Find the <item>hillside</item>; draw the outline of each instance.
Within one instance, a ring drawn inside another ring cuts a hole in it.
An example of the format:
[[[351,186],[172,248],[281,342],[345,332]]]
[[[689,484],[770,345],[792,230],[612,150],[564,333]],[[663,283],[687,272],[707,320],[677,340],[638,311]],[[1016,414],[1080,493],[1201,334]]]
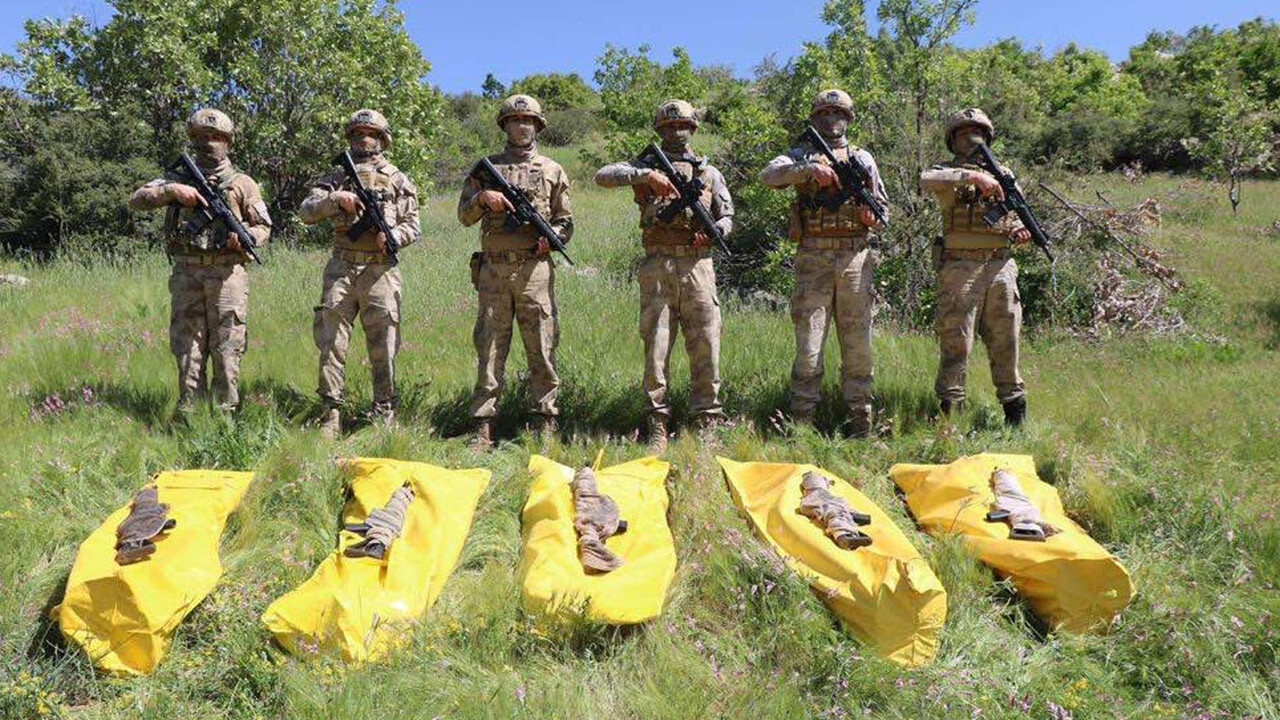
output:
[[[81,718],[646,718],[1214,718],[1280,718],[1280,485],[1280,289],[1280,239],[1275,228],[1280,183],[1250,183],[1237,221],[1217,186],[1168,208],[1154,240],[1192,283],[1179,302],[1198,335],[1169,337],[1115,336],[1096,342],[1051,333],[1030,337],[1023,357],[1033,422],[1022,433],[1003,430],[981,351],[971,360],[970,408],[953,429],[931,421],[936,347],[932,336],[879,330],[873,343],[886,427],[882,438],[855,442],[831,436],[838,355],[828,352],[827,394],[816,431],[779,435],[768,421],[781,408],[794,348],[789,316],[727,298],[722,356],[726,409],[735,420],[712,449],[686,434],[671,446],[671,517],[681,564],[663,620],[630,633],[585,627],[567,639],[532,634],[514,580],[531,451],[575,465],[603,450],[606,464],[645,455],[631,433],[641,419],[637,288],[628,274],[638,254],[630,193],[608,193],[577,183],[575,269],[560,267],[556,289],[562,321],[562,438],[545,448],[521,433],[523,351],[513,348],[498,450],[474,455],[459,437],[475,368],[470,335],[475,303],[465,264],[477,236],[455,223],[453,194],[430,199],[423,216],[424,245],[405,250],[401,426],[389,431],[360,426],[339,443],[324,443],[305,422],[314,409],[315,355],[310,328],[325,252],[276,250],[252,274],[249,351],[243,362],[246,404],[236,423],[203,413],[186,429],[167,424],[176,395],[167,339],[167,266],[158,254],[131,266],[2,266],[33,280],[23,288],[0,287],[0,474],[0,717],[61,716]],[[271,600],[300,583],[332,548],[345,489],[333,458],[353,455],[398,457],[494,471],[456,574],[406,649],[356,671],[331,663],[303,664],[274,651],[256,618]],[[171,653],[152,677],[126,681],[96,677],[80,654],[66,651],[45,612],[58,601],[79,542],[156,470],[191,467],[253,469],[258,476],[222,541],[226,576],[177,633]],[[767,555],[734,509],[713,457],[815,462],[851,480],[889,512],[931,562],[950,595],[943,649],[934,665],[910,673],[870,657],[796,577]],[[916,531],[886,475],[893,462],[942,461],[985,450],[1034,454],[1042,476],[1057,486],[1071,515],[1126,563],[1140,594],[1107,636],[1044,635],[1014,593],[953,542],[937,542]],[[1183,181],[1154,174],[1136,185],[1108,175],[1081,179],[1080,197],[1104,187],[1117,203],[1165,196]],[[371,395],[361,338],[348,361],[349,396],[363,408]],[[687,405],[687,364],[680,349],[673,353],[677,418]]]

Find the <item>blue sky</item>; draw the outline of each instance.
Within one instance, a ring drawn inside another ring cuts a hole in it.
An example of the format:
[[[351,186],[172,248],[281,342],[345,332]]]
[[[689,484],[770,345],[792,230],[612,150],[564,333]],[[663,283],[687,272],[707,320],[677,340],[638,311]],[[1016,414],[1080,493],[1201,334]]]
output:
[[[488,71],[506,82],[532,72],[577,71],[589,80],[597,57],[608,42],[623,46],[652,45],[656,57],[666,60],[673,46],[684,45],[698,64],[727,64],[744,76],[763,58],[771,53],[783,60],[797,52],[803,42],[823,39],[827,31],[819,19],[823,0],[642,0],[627,2],[600,0],[488,0],[484,2],[443,2],[439,0],[400,0],[409,30],[433,65],[430,81],[448,91],[478,89]],[[1152,29],[1184,31],[1197,24],[1232,26],[1258,15],[1280,17],[1278,3],[1238,0],[1074,0],[1070,2],[1029,2],[1025,0],[980,0],[976,23],[956,37],[960,45],[972,46],[1011,36],[1052,51],[1071,42],[1102,50],[1118,61]],[[100,0],[48,0],[42,3],[0,1],[0,49],[8,53],[22,36],[22,21],[31,17],[82,14],[103,23],[109,18],[109,6]]]

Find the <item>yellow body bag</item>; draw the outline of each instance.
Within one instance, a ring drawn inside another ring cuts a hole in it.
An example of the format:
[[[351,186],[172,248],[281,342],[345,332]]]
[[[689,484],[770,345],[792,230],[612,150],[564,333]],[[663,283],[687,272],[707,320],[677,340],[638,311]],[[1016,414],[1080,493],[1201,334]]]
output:
[[[654,619],[661,613],[677,562],[673,539],[665,516],[670,502],[664,484],[670,465],[655,458],[646,458],[595,471],[599,491],[616,501],[620,517],[628,523],[626,532],[610,537],[605,545],[622,559],[623,565],[605,574],[587,574],[579,560],[571,483],[575,470],[540,456],[532,457],[528,467],[534,477],[522,517],[523,550],[518,572],[524,607],[543,622],[561,622],[580,617],[590,621],[609,624],[635,624]]]
[[[229,514],[237,507],[252,478],[252,473],[193,470],[160,473],[154,478],[159,502],[169,505],[169,515],[177,525],[153,538],[155,553],[143,561],[121,566],[115,560],[116,529],[130,513],[129,503],[112,514],[81,545],[70,574],[64,599],[56,611],[62,633],[69,643],[80,646],[99,670],[118,675],[139,675],[151,672],[163,657],[172,633],[187,615],[213,589],[222,574],[219,551],[220,538]]]
[[[339,653],[347,662],[361,662],[378,658],[404,641],[406,631],[435,602],[455,567],[469,531],[478,501],[488,484],[491,473],[485,469],[451,470],[424,463],[398,460],[361,458],[349,461],[352,497],[343,509],[343,524],[361,524],[373,510],[385,505],[393,493],[408,481],[414,492],[399,536],[392,542],[383,559],[345,556],[344,549],[363,540],[363,536],[345,529],[340,532],[338,547],[301,586],[274,601],[262,615],[262,622],[284,648],[297,655]]]
[[[946,592],[936,576],[902,531],[871,500],[832,473],[812,465],[755,462],[742,463],[718,457],[736,504],[748,517],[758,534],[809,582],[819,596],[857,637],[875,649],[877,654],[907,667],[926,665],[936,653],[946,614]],[[815,522],[797,512],[802,498],[801,479],[810,470],[832,479],[831,493],[845,500],[853,509],[870,515],[871,523],[859,529],[872,538],[872,545],[848,551],[835,545]]]
[[[1022,455],[983,454],[961,458],[948,465],[893,465],[889,476],[905,494],[909,508],[923,530],[935,536],[959,533],[981,561],[995,569],[999,575],[1009,578],[1037,615],[1059,630],[1084,631],[1104,626],[1127,605],[1135,591],[1128,574],[1119,561],[1067,517],[1056,489],[1038,479],[1033,457]],[[1040,512],[1043,520],[1061,531],[1042,542],[1009,539],[1009,524],[985,521],[993,499],[989,478],[997,467],[1011,470],[1017,477],[1023,491]]]

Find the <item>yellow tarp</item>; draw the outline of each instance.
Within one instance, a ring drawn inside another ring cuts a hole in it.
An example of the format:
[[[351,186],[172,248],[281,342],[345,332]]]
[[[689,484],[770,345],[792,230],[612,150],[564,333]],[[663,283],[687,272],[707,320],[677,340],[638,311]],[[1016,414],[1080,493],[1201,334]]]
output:
[[[1085,631],[1108,623],[1130,602],[1134,589],[1128,574],[1119,561],[1066,516],[1056,489],[1038,480],[1033,457],[1022,455],[981,454],[962,458],[948,465],[894,465],[890,471],[891,478],[905,494],[907,503],[921,527],[932,535],[961,534],[980,560],[1011,580],[1038,615],[1060,630]],[[1023,490],[1041,512],[1043,520],[1063,531],[1041,543],[1009,539],[1009,526],[1003,522],[985,522],[992,501],[989,478],[995,468],[1007,468],[1016,474]]]
[[[832,473],[812,465],[755,462],[746,464],[718,457],[736,504],[746,513],[758,533],[811,584],[818,595],[858,638],[870,645],[880,655],[907,667],[926,665],[936,653],[946,614],[946,592],[930,567],[893,521],[871,500]],[[819,472],[832,480],[831,492],[847,501],[853,509],[871,515],[872,523],[859,529],[872,538],[872,544],[852,551],[838,548],[815,522],[797,512],[802,497],[801,480],[807,471]]]
[[[571,483],[575,470],[540,456],[532,456],[528,467],[534,477],[522,517],[523,550],[518,572],[525,610],[547,621],[563,621],[581,615],[591,621],[612,624],[634,624],[654,619],[661,613],[677,562],[673,540],[666,518],[669,500],[664,484],[670,465],[653,457],[596,470],[598,489],[617,503],[620,517],[629,523],[626,532],[607,539],[606,546],[624,560],[622,565],[610,573],[588,576],[578,559]]]
[[[252,472],[192,471],[163,472],[154,478],[159,502],[169,504],[169,514],[177,526],[155,537],[156,552],[143,562],[120,566],[115,561],[116,528],[130,513],[129,503],[109,516],[81,545],[68,580],[66,593],[57,613],[62,633],[69,642],[81,646],[98,669],[118,675],[140,675],[151,671],[163,659],[171,633],[193,608],[211,592],[222,573],[218,549],[227,517],[238,505],[251,480]]]
[[[342,529],[338,547],[301,586],[273,602],[262,615],[262,622],[284,648],[297,655],[338,652],[347,662],[362,662],[380,657],[404,641],[407,629],[435,602],[454,569],[471,526],[475,508],[490,479],[490,472],[482,469],[451,470],[420,462],[362,458],[349,461],[352,497],[343,510],[343,525],[363,522],[373,510],[386,504],[392,493],[407,481],[415,492],[399,537],[392,543],[383,559],[344,556],[344,548],[362,541],[362,535]]]

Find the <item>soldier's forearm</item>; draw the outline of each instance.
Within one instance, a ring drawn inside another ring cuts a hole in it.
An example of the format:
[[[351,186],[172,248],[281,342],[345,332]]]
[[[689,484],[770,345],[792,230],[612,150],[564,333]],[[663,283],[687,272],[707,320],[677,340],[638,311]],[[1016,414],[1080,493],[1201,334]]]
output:
[[[338,210],[337,204],[331,199],[331,193],[325,192],[314,192],[304,200],[299,209],[298,214],[299,218],[304,224],[311,225],[333,216]]]
[[[647,169],[634,167],[628,163],[615,163],[600,169],[594,177],[594,182],[601,187],[613,188],[636,185],[646,180],[649,173]]]
[[[171,201],[167,183],[163,184],[148,184],[136,190],[127,201],[127,206],[136,211],[145,211],[152,210],[165,205]]]
[[[727,238],[731,235],[734,227],[732,216],[726,216],[718,219],[715,224],[720,230],[724,237]]]
[[[270,238],[271,232],[270,226],[254,225],[246,228],[253,237],[254,241],[257,245],[262,245],[268,243]]]
[[[392,231],[396,241],[400,247],[405,247],[413,244],[421,239],[421,227],[416,216],[410,221],[402,222],[395,227]]]
[[[805,183],[811,179],[811,165],[790,162],[785,164],[781,163],[768,165],[761,173],[760,178],[765,185],[775,188],[781,188]]]
[[[931,192],[937,192],[949,190],[956,187],[972,183],[971,171],[957,168],[953,169],[942,169],[925,171],[921,176],[919,184],[922,191]]]

